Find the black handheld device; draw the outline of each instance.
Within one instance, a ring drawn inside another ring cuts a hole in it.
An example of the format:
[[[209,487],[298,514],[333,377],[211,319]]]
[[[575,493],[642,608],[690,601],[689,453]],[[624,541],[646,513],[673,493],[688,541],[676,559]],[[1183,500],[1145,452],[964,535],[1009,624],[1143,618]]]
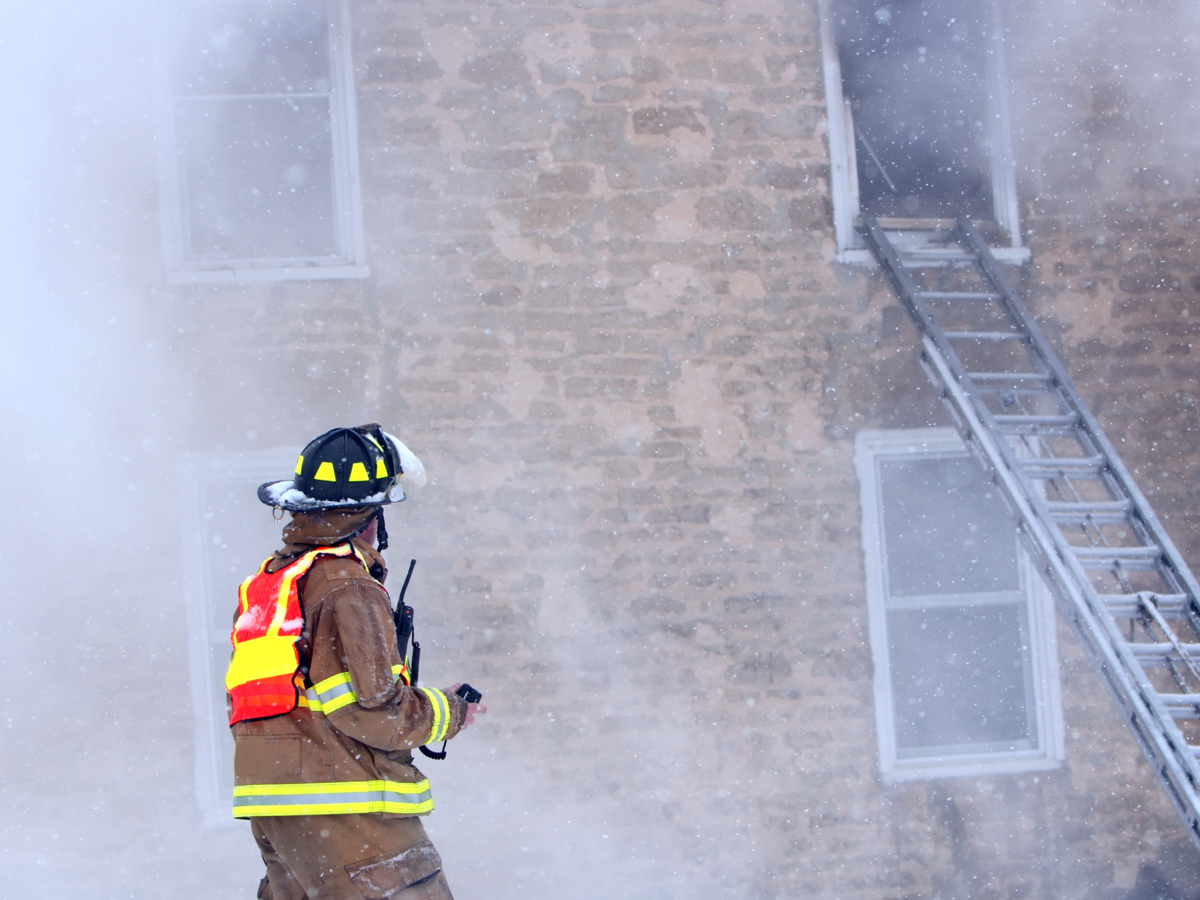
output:
[[[454,693],[468,703],[479,703],[482,698],[482,694],[477,690],[467,683],[463,683]]]
[[[397,604],[393,615],[400,658],[409,667],[409,683],[415,686],[419,675],[420,653],[420,644],[415,640],[413,622],[413,607],[405,605],[404,600],[416,563],[414,558],[410,563],[407,574],[397,600]],[[412,642],[412,653],[410,659],[408,649],[410,638]]]
[[[456,695],[468,703],[479,703],[482,698],[482,693],[467,683],[463,683],[455,692]],[[431,750],[426,746],[422,746],[418,748],[423,755],[429,758],[437,760],[442,760],[446,758],[447,754],[445,741],[443,741],[442,749],[438,751]]]

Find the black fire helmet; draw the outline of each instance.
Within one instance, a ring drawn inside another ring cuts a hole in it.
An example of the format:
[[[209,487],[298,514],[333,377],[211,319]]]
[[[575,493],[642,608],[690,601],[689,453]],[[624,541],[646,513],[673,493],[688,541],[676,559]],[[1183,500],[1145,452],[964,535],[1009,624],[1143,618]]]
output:
[[[405,482],[410,489],[420,487],[425,481],[423,465],[401,442],[373,423],[353,428],[335,428],[314,439],[304,449],[296,463],[294,478],[260,485],[257,496],[264,504],[297,512],[368,505],[381,505],[406,499]]]

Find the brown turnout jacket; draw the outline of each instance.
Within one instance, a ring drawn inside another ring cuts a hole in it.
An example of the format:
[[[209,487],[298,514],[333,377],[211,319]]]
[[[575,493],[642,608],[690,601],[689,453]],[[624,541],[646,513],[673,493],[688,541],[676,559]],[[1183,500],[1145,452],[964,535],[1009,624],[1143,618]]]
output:
[[[302,798],[327,792],[328,803],[359,798],[346,783],[389,782],[412,786],[424,782],[423,774],[413,766],[411,750],[432,740],[454,737],[463,725],[468,705],[456,695],[407,686],[393,674],[401,664],[387,592],[353,556],[317,558],[298,589],[305,621],[299,649],[309,699],[325,685],[324,699],[337,692],[336,701],[306,705],[305,696],[291,713],[263,720],[239,722],[232,727],[235,744],[235,815],[297,815],[365,811],[307,804]],[[276,552],[267,570],[276,571],[316,547],[337,545],[362,528],[372,514],[370,508],[295,515],[284,531],[285,548]],[[353,537],[352,543],[369,565],[384,566],[381,556],[365,542]],[[399,815],[424,814],[430,809],[384,808]],[[290,811],[269,804],[294,803]],[[353,698],[347,700],[346,672]],[[273,787],[258,792],[250,787],[266,785]],[[285,798],[270,799],[273,790]],[[311,792],[301,786],[317,786]]]

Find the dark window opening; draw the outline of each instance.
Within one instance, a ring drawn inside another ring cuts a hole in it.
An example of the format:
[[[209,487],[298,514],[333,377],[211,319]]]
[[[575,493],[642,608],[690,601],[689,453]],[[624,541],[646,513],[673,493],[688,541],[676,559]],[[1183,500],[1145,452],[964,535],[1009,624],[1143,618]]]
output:
[[[989,0],[834,0],[833,21],[844,95],[849,102],[853,121],[860,210],[865,214],[887,217],[942,217],[961,213],[980,219],[994,219],[988,129],[987,63],[990,37]]]

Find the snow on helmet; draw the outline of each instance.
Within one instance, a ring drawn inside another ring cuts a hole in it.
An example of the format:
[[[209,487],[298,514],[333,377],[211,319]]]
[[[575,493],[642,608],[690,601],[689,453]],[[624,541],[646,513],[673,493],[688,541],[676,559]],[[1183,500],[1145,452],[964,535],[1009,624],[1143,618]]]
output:
[[[415,493],[425,486],[427,482],[427,476],[424,466],[416,455],[404,444],[397,437],[383,431],[384,438],[391,444],[399,463],[400,474],[397,480],[397,485],[391,489],[391,493],[395,494],[398,489],[401,496],[392,496],[393,501],[403,500],[409,494]]]
[[[335,428],[314,439],[306,446],[298,459],[293,478],[264,484],[258,488],[258,497],[264,504],[297,512],[398,502],[425,484],[426,476],[420,460],[400,441],[373,423],[353,428]]]

